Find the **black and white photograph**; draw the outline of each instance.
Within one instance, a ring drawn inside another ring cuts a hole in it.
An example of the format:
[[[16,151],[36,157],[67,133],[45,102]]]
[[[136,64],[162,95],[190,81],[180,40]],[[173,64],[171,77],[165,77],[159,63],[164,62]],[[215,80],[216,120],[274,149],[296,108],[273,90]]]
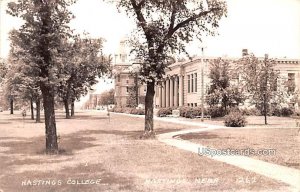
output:
[[[0,192],[296,192],[300,192],[300,0],[0,0]]]

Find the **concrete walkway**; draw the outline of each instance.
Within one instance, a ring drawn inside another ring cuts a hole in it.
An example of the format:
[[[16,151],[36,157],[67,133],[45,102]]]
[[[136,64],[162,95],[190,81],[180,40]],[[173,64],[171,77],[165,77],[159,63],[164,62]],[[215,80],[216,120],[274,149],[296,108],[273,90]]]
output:
[[[279,165],[255,159],[250,158],[245,156],[235,156],[215,155],[217,156],[204,155],[208,158],[226,163],[241,168],[245,170],[254,172],[261,175],[286,183],[292,187],[291,191],[300,192],[300,170]],[[157,136],[158,140],[169,145],[188,151],[199,154],[199,149],[204,148],[208,148],[205,146],[200,144],[196,144],[185,140],[181,140],[175,137],[190,133],[196,133],[218,129],[223,128],[219,126],[213,126],[209,125],[208,128],[185,130],[174,132],[169,133],[161,134]],[[212,150],[217,150],[215,149],[209,148]]]
[[[300,192],[300,170],[279,165],[251,158],[244,156],[229,156],[215,155],[217,156],[204,155],[208,158],[226,163],[243,169],[249,171],[262,175],[275,180],[283,182],[291,186],[291,191]],[[164,118],[154,117],[154,120],[173,123],[194,126],[201,127],[203,128],[192,129],[166,133],[157,135],[159,141],[172,146],[188,151],[198,154],[200,148],[208,148],[205,146],[200,144],[196,144],[185,140],[179,139],[178,136],[190,133],[197,133],[201,132],[214,130],[219,129],[230,129],[230,127],[221,126],[217,125],[206,124],[201,122],[192,122],[182,119],[178,118]],[[123,115],[135,117],[144,118],[143,114],[140,116],[128,114],[121,114]],[[215,149],[209,148],[212,150],[217,150]]]

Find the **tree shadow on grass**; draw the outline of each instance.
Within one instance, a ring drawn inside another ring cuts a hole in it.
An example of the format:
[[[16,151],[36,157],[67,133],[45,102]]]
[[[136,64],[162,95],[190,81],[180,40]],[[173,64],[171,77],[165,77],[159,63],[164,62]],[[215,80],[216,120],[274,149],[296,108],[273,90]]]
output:
[[[133,131],[119,130],[84,130],[86,131],[81,131],[77,134],[87,135],[94,134],[111,134],[120,136],[124,136],[130,139],[136,140],[140,140],[141,138],[141,136],[144,132],[144,130]],[[176,131],[180,130],[178,129],[167,129],[157,128],[159,129],[155,129],[156,136],[158,134],[159,134]]]
[[[0,122],[0,124],[11,124],[13,122],[8,122],[4,121],[6,122]]]
[[[26,140],[28,141],[19,141],[17,137],[15,142],[11,140],[14,138],[10,138],[10,141],[5,141],[0,143],[1,148],[2,147],[7,147],[10,149],[5,153],[10,154],[16,154],[33,155],[37,155],[46,154],[45,148],[45,137],[38,137],[34,138],[30,138]],[[89,142],[96,140],[92,137],[79,137],[81,136],[71,137],[66,136],[59,140],[59,150],[58,155],[73,155],[74,150],[75,151],[80,150],[91,147],[95,146],[97,146]]]

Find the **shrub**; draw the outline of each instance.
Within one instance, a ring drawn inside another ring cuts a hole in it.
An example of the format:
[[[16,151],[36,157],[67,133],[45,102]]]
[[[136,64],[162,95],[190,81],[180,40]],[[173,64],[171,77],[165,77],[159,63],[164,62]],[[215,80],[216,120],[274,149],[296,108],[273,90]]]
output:
[[[281,109],[277,107],[272,107],[271,110],[271,112],[270,112],[272,116],[281,116]]]
[[[225,126],[230,127],[244,127],[246,124],[246,120],[244,116],[243,116],[241,112],[231,112],[230,114],[225,116],[225,118],[224,122]]]
[[[179,108],[180,114],[181,117],[186,117],[186,113],[190,110],[190,107],[181,107]]]
[[[213,106],[207,109],[209,110],[207,112],[212,118],[221,117],[225,116],[226,112],[222,109],[222,107]]]
[[[166,117],[167,115],[171,115],[172,113],[172,108],[162,108],[158,110],[157,115],[159,117]]]
[[[124,108],[114,108],[114,112],[119,113],[124,113]]]
[[[180,110],[180,116],[183,117],[189,118],[193,118],[197,116],[201,116],[201,107],[182,107],[178,110]],[[207,111],[204,107],[204,114],[207,115]]]
[[[141,115],[145,115],[145,111],[143,109],[139,109],[133,108],[130,112],[130,114]]]
[[[242,115],[251,116],[260,116],[261,114],[261,112],[256,108],[249,108],[251,109],[243,108],[245,109],[240,109],[240,110],[242,114]]]
[[[281,110],[281,115],[285,117],[287,117],[291,116],[294,112],[294,110],[291,110],[293,109],[287,107],[283,107]]]

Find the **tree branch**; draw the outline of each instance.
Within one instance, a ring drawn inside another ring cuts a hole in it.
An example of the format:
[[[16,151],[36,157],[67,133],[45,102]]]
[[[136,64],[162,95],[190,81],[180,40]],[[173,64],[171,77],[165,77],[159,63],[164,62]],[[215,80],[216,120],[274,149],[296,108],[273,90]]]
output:
[[[185,26],[191,22],[197,20],[197,19],[210,13],[221,9],[219,8],[214,8],[210,9],[211,10],[201,12],[198,14],[188,18],[185,20],[177,24],[174,28],[170,28],[170,29],[167,34],[165,40],[169,39],[177,30]]]
[[[141,8],[145,1],[146,0],[142,0],[138,5],[136,1],[137,0],[130,0],[131,3],[135,13],[136,13],[137,17],[137,19],[143,30],[148,41],[149,39],[150,41],[150,37],[147,31],[147,23],[144,17],[144,16],[141,11]]]

